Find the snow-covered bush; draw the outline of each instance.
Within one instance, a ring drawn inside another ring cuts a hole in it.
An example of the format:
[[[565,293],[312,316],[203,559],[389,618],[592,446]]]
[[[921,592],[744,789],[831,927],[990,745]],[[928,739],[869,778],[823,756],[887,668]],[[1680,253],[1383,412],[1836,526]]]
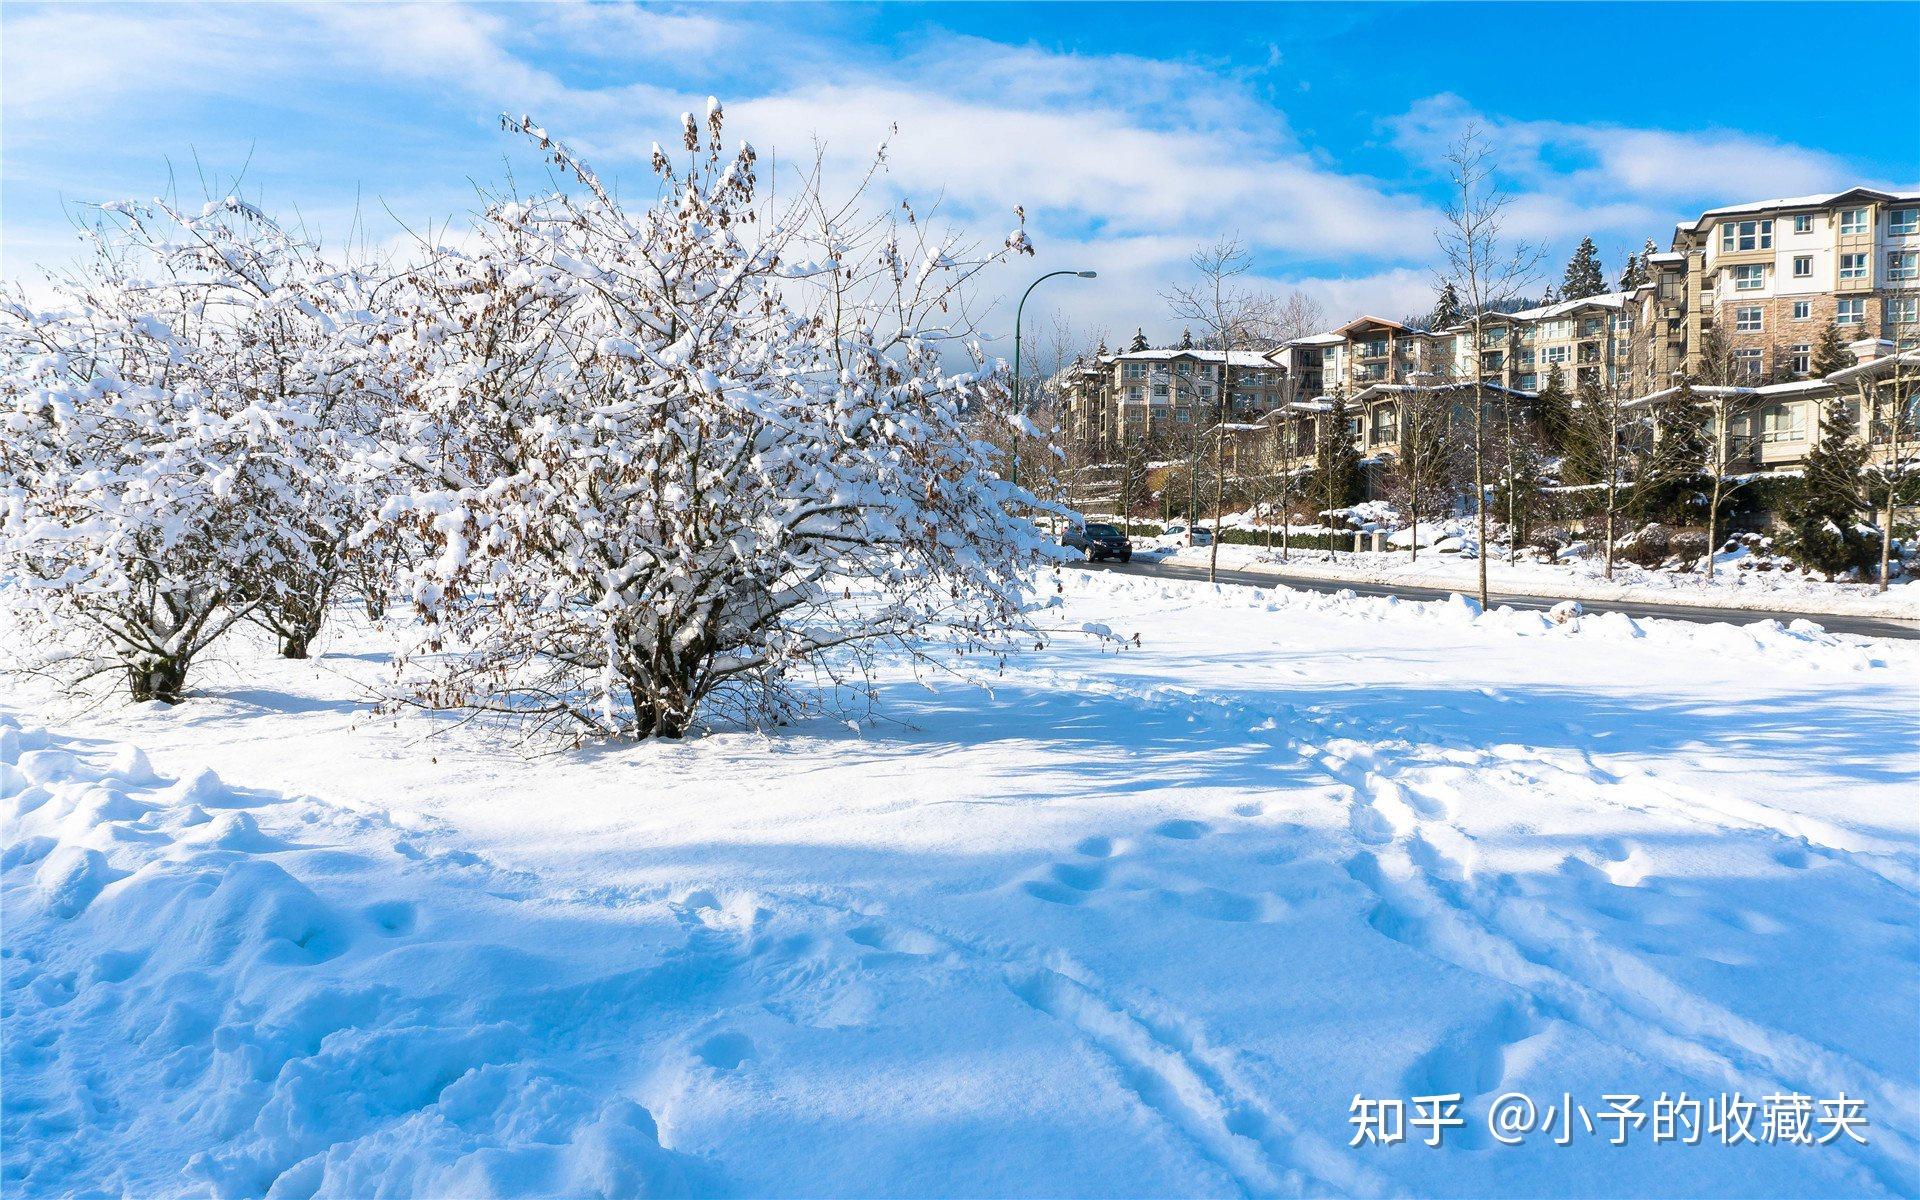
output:
[[[188,247],[209,262],[230,267],[231,350],[220,386],[232,389],[273,420],[273,435],[258,446],[260,491],[255,499],[275,538],[274,550],[251,563],[241,591],[251,617],[278,637],[283,656],[304,659],[342,585],[353,585],[364,594],[383,594],[394,572],[391,540],[371,537],[349,544],[387,494],[387,477],[365,461],[399,384],[400,359],[389,351],[395,320],[378,312],[384,280],[369,269],[331,265],[311,245],[289,237],[252,210],[240,205],[220,213],[221,220],[186,223],[194,238]]]
[[[962,335],[958,288],[986,263],[1027,248],[1022,232],[984,257],[935,236],[912,215],[873,221],[803,185],[776,209],[758,195],[754,150],[721,151],[722,113],[711,104],[705,127],[686,117],[681,170],[656,146],[657,201],[633,209],[613,197],[585,164],[525,120],[506,124],[536,141],[579,186],[535,200],[490,203],[468,249],[440,251],[419,273],[405,312],[412,382],[383,434],[386,464],[408,488],[384,507],[379,526],[418,537],[426,550],[407,585],[424,634],[400,661],[415,676],[412,700],[434,706],[512,712],[580,736],[680,736],[704,707],[728,700],[761,713],[785,710],[795,668],[838,670],[879,644],[941,660],[1032,641],[1030,572],[1043,539],[1009,507],[1022,495],[994,475],[989,448],[966,433],[968,411],[992,400],[1001,381],[978,361],[956,373],[941,365]]]
[[[134,700],[178,700],[194,658],[271,590],[278,560],[289,543],[275,519],[297,487],[292,476],[297,458],[274,406],[253,390],[235,385],[239,332],[254,304],[231,230],[253,215],[230,201],[191,219],[160,206],[107,205],[89,231],[93,252],[84,267],[53,285],[54,301],[38,308],[17,290],[0,302],[0,571],[10,618],[33,639],[16,647],[27,664],[81,678],[123,670]],[[269,582],[248,577],[264,568]]]
[[[93,252],[78,270],[53,284],[53,303],[38,307],[17,291],[0,308],[4,442],[0,447],[0,572],[11,617],[35,634],[28,663],[77,679],[124,670],[134,700],[178,701],[195,657],[244,616],[279,632],[286,654],[304,656],[347,561],[347,537],[362,523],[379,480],[358,468],[387,392],[385,334],[368,310],[370,279],[332,266],[248,204],[229,197],[190,215],[164,202],[104,205],[88,231]]]

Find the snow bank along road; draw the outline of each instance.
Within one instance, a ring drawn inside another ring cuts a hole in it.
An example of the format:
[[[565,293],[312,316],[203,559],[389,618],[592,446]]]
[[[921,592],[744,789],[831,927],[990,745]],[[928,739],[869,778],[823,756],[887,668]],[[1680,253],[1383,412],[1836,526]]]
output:
[[[1120,654],[1072,638],[1011,664],[992,692],[885,679],[882,718],[526,759],[477,726],[366,719],[359,686],[383,671],[380,641],[350,632],[309,663],[239,658],[178,709],[67,711],[26,690],[0,700],[5,934],[0,1176],[6,1195],[1269,1195],[1910,1195],[1920,1190],[1920,836],[1913,803],[1920,646],[1761,625],[1692,625],[1605,615],[1558,627],[1539,615],[1063,572],[1063,619],[1145,637]],[[1654,1140],[1654,1100],[1734,1093],[1861,1101],[1866,1143],[1748,1142]],[[1508,1092],[1603,1110],[1605,1094],[1641,1096],[1639,1126],[1498,1145],[1483,1121]],[[1352,1101],[1460,1093],[1463,1120],[1441,1144],[1350,1145]]]
[[[1812,621],[1828,631],[1872,637],[1920,639],[1920,623],[1881,617],[1866,617],[1781,610],[1759,610],[1627,600],[1579,600],[1586,611],[1692,622]],[[1464,588],[1438,588],[1402,584],[1324,579],[1282,573],[1221,568],[1216,573],[1217,581],[1241,586],[1284,587],[1331,594],[1346,590],[1365,597],[1393,596],[1414,600],[1444,600]],[[1206,581],[1207,569],[1186,564],[1137,561],[1126,563],[1105,562],[1075,564],[1083,568],[1173,579]],[[1546,611],[1566,597],[1506,593],[1493,588],[1489,595],[1494,604],[1532,611]]]

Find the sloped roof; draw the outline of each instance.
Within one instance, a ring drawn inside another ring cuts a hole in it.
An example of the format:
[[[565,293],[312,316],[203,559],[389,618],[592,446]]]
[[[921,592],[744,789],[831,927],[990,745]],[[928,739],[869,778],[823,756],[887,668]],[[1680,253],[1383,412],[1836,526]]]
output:
[[[1180,359],[1216,363],[1222,360],[1223,352],[1209,349],[1181,349],[1176,348],[1116,353],[1105,361],[1172,361]],[[1260,351],[1231,351],[1230,365],[1253,367],[1273,367],[1278,365]]]
[[[1385,326],[1396,330],[1405,331],[1408,327],[1398,322],[1376,316],[1363,314],[1340,327],[1337,332],[1343,335],[1357,327],[1372,324]]]
[[[1785,210],[1827,207],[1855,197],[1865,199],[1887,201],[1920,201],[1920,192],[1889,192],[1862,186],[1857,186],[1840,192],[1754,201],[1706,210],[1699,219],[1689,225],[1684,223],[1679,228],[1699,230],[1712,223],[1713,218],[1730,215]]]

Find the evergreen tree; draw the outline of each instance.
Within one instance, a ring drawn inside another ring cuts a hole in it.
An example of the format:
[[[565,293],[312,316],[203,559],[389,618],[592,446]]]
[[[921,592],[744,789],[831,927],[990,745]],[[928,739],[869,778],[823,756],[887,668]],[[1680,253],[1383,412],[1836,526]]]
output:
[[[1675,396],[1661,407],[1657,416],[1658,453],[1650,459],[1653,472],[1640,512],[1645,518],[1688,525],[1705,515],[1701,486],[1709,473],[1713,450],[1712,413],[1688,381],[1683,379]]]
[[[1137,353],[1146,351],[1149,347],[1143,331],[1138,328],[1128,347],[1128,353]]]
[[[1862,529],[1858,519],[1864,507],[1862,488],[1867,449],[1855,436],[1855,415],[1845,401],[1831,400],[1822,405],[1818,441],[1807,456],[1801,477],[1790,491],[1782,515],[1788,550],[1802,565],[1832,577],[1855,568],[1864,574],[1877,559],[1879,534]]]
[[[1598,252],[1591,238],[1586,236],[1579,244],[1565,270],[1561,295],[1565,300],[1576,300],[1602,294],[1606,291]]]
[[[1434,330],[1443,330],[1459,323],[1463,318],[1461,307],[1457,290],[1452,281],[1444,283],[1438,295],[1432,315],[1430,328]]]
[[[1517,397],[1502,392],[1495,421],[1497,478],[1492,499],[1492,510],[1502,516],[1508,527],[1508,561],[1517,561],[1519,548],[1531,542],[1546,500],[1543,488],[1549,480],[1548,455],[1542,441],[1539,426]]]
[[[1822,331],[1813,349],[1812,360],[1812,373],[1819,378],[1855,364],[1854,356],[1841,339],[1836,323],[1830,321]]]
[[[1571,432],[1572,418],[1572,398],[1560,366],[1556,363],[1549,366],[1544,385],[1537,394],[1534,404],[1535,420],[1540,430],[1544,447],[1551,456],[1562,457],[1566,455]]]
[[[1354,448],[1343,408],[1337,400],[1334,408],[1321,416],[1316,433],[1315,464],[1308,491],[1323,514],[1355,504],[1362,498],[1363,484],[1359,454]],[[1329,547],[1337,546],[1337,539],[1329,534]],[[1326,516],[1328,529],[1333,529],[1333,518]]]
[[[1645,271],[1636,253],[1629,252],[1617,283],[1617,291],[1630,292],[1636,289],[1644,281]]]

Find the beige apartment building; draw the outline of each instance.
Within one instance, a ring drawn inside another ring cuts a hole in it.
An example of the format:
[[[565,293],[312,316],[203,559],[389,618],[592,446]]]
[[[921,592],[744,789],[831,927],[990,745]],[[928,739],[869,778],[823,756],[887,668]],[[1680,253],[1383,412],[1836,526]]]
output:
[[[1621,388],[1649,405],[1665,400],[1681,377],[1739,392],[1739,413],[1727,435],[1745,449],[1742,461],[1755,470],[1789,469],[1803,459],[1817,433],[1819,406],[1874,378],[1880,407],[1911,404],[1912,370],[1898,366],[1920,347],[1920,194],[1857,188],[1829,195],[1760,201],[1711,210],[1675,228],[1670,251],[1650,256],[1647,281],[1636,289],[1483,317],[1477,345],[1469,322],[1430,332],[1368,314],[1327,332],[1294,339],[1268,354],[1236,353],[1229,416],[1242,463],[1282,436],[1300,453],[1309,453],[1318,426],[1337,420],[1363,456],[1382,465],[1394,454],[1400,406],[1410,388],[1456,387],[1477,377],[1507,399],[1524,403],[1545,386],[1556,367],[1570,392],[1589,385]],[[1188,347],[1154,351],[1138,335],[1129,351],[1075,367],[1066,384],[1069,429],[1103,447],[1214,419],[1220,354]],[[1813,348],[1829,321],[1836,323],[1858,366],[1847,378],[1813,379]],[[1727,358],[1709,365],[1703,354],[1709,329],[1722,333]],[[1860,410],[1863,436],[1873,431],[1873,412]]]
[[[1184,345],[1168,349],[1149,348],[1139,333],[1127,350],[1076,363],[1066,371],[1063,387],[1068,434],[1106,448],[1128,441],[1148,442],[1189,429],[1197,422],[1210,426],[1222,411],[1222,403],[1229,421],[1250,419],[1281,406],[1287,399],[1285,369],[1266,354],[1253,351],[1224,352]]]
[[[1635,293],[1634,317],[1639,339],[1637,386],[1651,392],[1670,386],[1681,375],[1731,374],[1739,383],[1761,385],[1810,376],[1813,347],[1829,321],[1838,326],[1846,342],[1883,342],[1903,350],[1920,346],[1920,193],[1892,193],[1856,187],[1836,194],[1760,201],[1711,210],[1676,228],[1669,253],[1653,256],[1650,281]],[[1718,329],[1731,355],[1730,372],[1704,361],[1705,334]]]

